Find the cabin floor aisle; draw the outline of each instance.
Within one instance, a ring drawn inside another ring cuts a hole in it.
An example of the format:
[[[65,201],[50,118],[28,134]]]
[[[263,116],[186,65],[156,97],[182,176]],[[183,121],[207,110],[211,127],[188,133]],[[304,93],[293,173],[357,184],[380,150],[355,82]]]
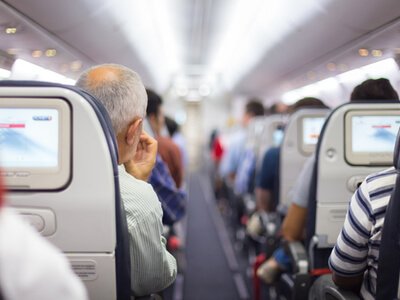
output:
[[[235,263],[234,254],[221,217],[217,209],[211,188],[210,179],[206,171],[191,174],[189,184],[188,211],[186,241],[186,269],[184,275],[184,282],[183,299],[186,300],[226,300],[230,300],[241,299],[237,289],[237,277],[231,268],[236,268]]]

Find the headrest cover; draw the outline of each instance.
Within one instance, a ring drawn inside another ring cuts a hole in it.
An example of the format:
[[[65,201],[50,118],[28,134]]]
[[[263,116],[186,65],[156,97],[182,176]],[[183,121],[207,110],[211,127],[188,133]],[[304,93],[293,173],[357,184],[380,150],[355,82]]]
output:
[[[393,163],[394,167],[398,170],[400,169],[400,130],[397,135],[394,151],[393,158]]]

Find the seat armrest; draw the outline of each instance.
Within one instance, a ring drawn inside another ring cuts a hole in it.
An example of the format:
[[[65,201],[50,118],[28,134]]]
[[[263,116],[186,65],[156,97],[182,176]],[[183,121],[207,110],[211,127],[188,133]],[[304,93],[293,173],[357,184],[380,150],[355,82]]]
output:
[[[161,300],[163,299],[160,295],[156,294],[152,294],[148,296],[145,296],[135,297],[135,300]]]
[[[285,246],[286,254],[287,252],[290,256],[292,260],[293,266],[293,273],[296,274],[308,274],[309,269],[309,265],[308,256],[306,250],[304,246],[301,242],[295,241],[291,242],[285,242]]]
[[[359,300],[362,298],[356,294],[350,291],[344,290],[337,287],[331,286],[326,286],[323,291],[324,291],[324,298],[322,299],[339,300]]]
[[[335,285],[332,279],[331,273],[326,275],[321,275],[313,284],[310,290],[308,300],[360,300],[361,298],[356,294],[350,291],[344,290]]]

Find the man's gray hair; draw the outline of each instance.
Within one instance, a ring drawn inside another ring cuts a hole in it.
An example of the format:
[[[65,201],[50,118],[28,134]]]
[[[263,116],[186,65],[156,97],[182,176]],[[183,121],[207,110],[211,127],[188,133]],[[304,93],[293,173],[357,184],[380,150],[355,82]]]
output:
[[[118,134],[129,125],[134,118],[144,118],[146,114],[147,100],[147,95],[143,84],[139,75],[135,72],[125,66],[114,64],[103,64],[91,68],[82,73],[75,85],[85,90],[97,98],[105,107],[110,117],[115,133]],[[107,68],[114,69],[116,76],[104,76],[95,79],[91,78],[91,72],[98,68]]]

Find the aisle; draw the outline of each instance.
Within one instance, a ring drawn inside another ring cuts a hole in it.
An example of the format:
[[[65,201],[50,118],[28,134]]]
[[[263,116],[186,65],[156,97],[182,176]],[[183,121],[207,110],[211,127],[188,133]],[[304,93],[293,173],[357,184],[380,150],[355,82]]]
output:
[[[221,218],[216,208],[215,201],[211,193],[210,180],[205,173],[194,173],[190,176],[189,187],[188,212],[186,242],[186,256],[187,266],[184,276],[184,281],[183,300],[226,300],[247,299],[248,295],[242,277],[238,271],[238,264],[226,231]]]

